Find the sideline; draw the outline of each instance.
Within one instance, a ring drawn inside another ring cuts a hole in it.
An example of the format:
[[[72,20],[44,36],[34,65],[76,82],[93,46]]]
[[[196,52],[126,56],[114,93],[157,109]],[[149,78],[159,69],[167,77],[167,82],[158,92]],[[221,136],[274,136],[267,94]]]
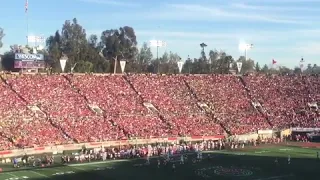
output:
[[[113,163],[124,162],[128,162],[136,160],[146,159],[144,158],[134,158],[132,159],[125,159],[109,160],[105,161],[89,162],[73,164],[68,164],[64,166],[74,167],[81,166],[91,165],[104,164]],[[186,152],[188,153],[184,153],[184,155],[191,155],[196,153],[194,152]],[[154,157],[150,157],[150,159],[156,159],[160,157],[163,157],[161,156],[152,156]],[[216,151],[203,151],[203,153],[209,153],[214,152]],[[180,154],[174,154],[176,155],[172,155],[175,157],[182,155]],[[218,153],[220,151],[219,149]]]
[[[108,161],[102,161],[94,162],[90,162],[75,164],[65,165],[70,167],[85,166],[90,165],[105,164],[112,163],[123,162],[127,162],[131,160],[112,160]]]
[[[274,176],[266,178],[253,179],[256,180],[273,180],[286,177],[291,177],[294,175],[290,174],[292,175],[286,175],[278,176]]]

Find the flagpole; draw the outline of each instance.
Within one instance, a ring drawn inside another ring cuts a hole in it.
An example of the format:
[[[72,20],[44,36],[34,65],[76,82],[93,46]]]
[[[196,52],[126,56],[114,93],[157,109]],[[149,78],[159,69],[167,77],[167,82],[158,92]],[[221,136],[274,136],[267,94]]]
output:
[[[26,35],[27,39],[27,46],[29,46],[28,38],[29,32],[29,24],[28,9],[28,0],[26,0],[25,9],[26,16],[26,20],[27,28],[26,26],[27,30],[26,28],[27,32],[27,37]]]
[[[26,12],[26,16],[27,26],[27,45],[29,46],[28,38],[29,32],[29,23],[28,12]]]

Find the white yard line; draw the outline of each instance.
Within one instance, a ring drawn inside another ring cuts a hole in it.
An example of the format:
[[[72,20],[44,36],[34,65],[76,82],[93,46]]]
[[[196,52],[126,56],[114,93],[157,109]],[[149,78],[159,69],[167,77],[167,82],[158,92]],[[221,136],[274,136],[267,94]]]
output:
[[[75,169],[87,172],[88,170],[78,167],[72,166],[73,169]]]
[[[42,177],[48,178],[50,177],[44,174],[39,173],[35,171],[28,171],[26,172],[31,172]]]
[[[94,172],[90,172],[92,171],[82,168],[80,168],[79,165],[83,165],[92,166],[99,164],[103,164],[108,163],[111,161],[108,161],[104,162],[96,162],[95,164],[95,162],[83,164],[75,164],[68,166],[74,169],[84,171],[82,172],[94,173],[94,174],[99,176],[104,179],[106,178],[104,173]],[[74,166],[74,165],[78,165],[79,166]],[[122,160],[118,160],[118,162],[120,161]],[[123,161],[125,161],[124,159]]]
[[[8,172],[9,173],[5,173],[13,177],[17,178],[19,177],[13,174]]]
[[[53,168],[49,168],[48,169],[52,169],[57,172],[62,172],[64,170],[61,170],[55,167],[51,167]],[[45,170],[47,169],[47,168],[42,169]]]
[[[87,166],[92,166],[92,167],[102,167],[101,165],[98,164],[92,164]],[[104,167],[104,166],[103,166]]]

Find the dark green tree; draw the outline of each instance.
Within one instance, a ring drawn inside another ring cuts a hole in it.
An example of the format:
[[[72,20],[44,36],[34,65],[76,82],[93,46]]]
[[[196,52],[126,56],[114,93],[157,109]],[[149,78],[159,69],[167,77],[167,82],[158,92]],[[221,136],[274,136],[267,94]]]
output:
[[[11,51],[7,51],[9,52],[5,52],[3,56],[2,55],[1,65],[4,70],[9,71],[19,71],[16,69],[14,69],[14,53]]]
[[[291,71],[293,70],[289,68],[284,66],[280,66],[279,69],[279,73],[283,75],[292,74],[293,71]]]
[[[214,50],[210,50],[209,55],[209,62],[210,68],[209,66],[210,70],[210,73],[215,72],[218,68],[218,60],[220,59],[220,55],[224,53],[221,51]]]
[[[110,65],[108,61],[106,61],[104,57],[99,54],[103,48],[102,44],[99,41],[98,37],[95,35],[90,35],[89,39],[88,40],[87,54],[85,59],[91,63],[82,63],[85,68],[81,67],[83,69],[79,71],[87,70],[85,71],[88,72],[105,73],[109,71]]]
[[[192,60],[189,56],[188,58],[185,62],[182,68],[182,73],[189,74],[192,72],[193,64]]]
[[[266,74],[269,73],[269,67],[265,64],[261,70],[261,72]]]
[[[294,74],[301,74],[302,72],[300,67],[295,67],[293,71]]]
[[[261,70],[261,68],[258,62],[255,64],[255,70],[256,72],[260,72]]]
[[[60,64],[60,58],[62,57],[61,38],[59,31],[56,31],[55,35],[53,35],[47,38],[46,42],[47,50],[48,54],[49,52],[48,59],[48,63],[51,67],[53,72],[62,72],[62,70]]]
[[[71,21],[69,20],[65,21],[65,22],[62,28],[61,35],[61,49],[62,53],[66,55],[68,58],[65,69],[67,72],[71,69],[77,66],[81,65],[80,61],[85,61],[86,56],[87,52],[87,42],[85,29],[79,24],[76,18],[75,18]]]
[[[139,73],[144,72],[148,72],[148,68],[151,64],[151,63],[153,56],[153,55],[150,48],[146,42],[144,42],[138,54],[137,61],[138,62],[136,68],[137,71],[135,71]]]
[[[2,38],[5,36],[4,31],[0,26],[0,47],[1,49],[3,45]]]
[[[10,46],[10,51],[5,52],[2,58],[1,65],[3,69],[7,71],[11,71],[16,72],[14,71],[19,71],[19,69],[15,69],[14,67],[15,53],[23,53],[24,50],[28,52],[30,50],[26,48],[15,44]],[[27,52],[24,52],[25,53]]]
[[[214,68],[214,73],[224,74],[228,74],[230,70],[230,64],[231,66],[234,62],[234,60],[231,55],[225,54],[227,53],[222,51],[220,52],[218,57],[219,57],[216,62],[216,66]]]
[[[103,46],[102,53],[105,58],[111,62],[110,64],[111,64],[110,68],[112,68],[114,73],[120,72],[121,71],[119,63],[120,63],[120,60],[125,60],[127,61],[127,65],[129,69],[136,60],[135,57],[136,57],[138,52],[137,47],[137,42],[135,33],[133,28],[128,26],[125,26],[118,29],[114,29],[108,30],[103,31],[101,37],[101,43]]]

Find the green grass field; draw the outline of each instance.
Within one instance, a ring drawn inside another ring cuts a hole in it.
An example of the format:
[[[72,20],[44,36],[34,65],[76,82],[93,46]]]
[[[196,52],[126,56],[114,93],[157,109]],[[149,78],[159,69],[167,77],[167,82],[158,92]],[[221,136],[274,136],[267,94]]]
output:
[[[175,173],[172,169],[172,162],[166,166],[162,165],[158,168],[156,159],[151,159],[150,166],[144,165],[145,161],[141,159],[133,160],[123,160],[100,162],[94,162],[83,164],[75,164],[36,169],[34,168],[25,169],[21,168],[14,170],[8,166],[2,166],[4,172],[0,173],[0,180],[44,179],[57,180],[83,180],[87,179],[94,180],[117,180],[136,179],[145,180],[143,179],[162,180],[210,179],[221,180],[230,179],[253,180],[291,180],[316,179],[320,171],[320,162],[316,158],[316,152],[320,149],[306,148],[290,146],[271,146],[270,145],[253,148],[238,149],[233,151],[229,150],[208,152],[204,153],[204,159],[200,162],[194,163],[190,161],[194,155],[190,156],[185,164],[181,165],[177,162]],[[291,157],[291,163],[289,166],[286,160],[289,154]],[[277,156],[279,163],[274,163]],[[177,160],[181,158],[177,156]]]

